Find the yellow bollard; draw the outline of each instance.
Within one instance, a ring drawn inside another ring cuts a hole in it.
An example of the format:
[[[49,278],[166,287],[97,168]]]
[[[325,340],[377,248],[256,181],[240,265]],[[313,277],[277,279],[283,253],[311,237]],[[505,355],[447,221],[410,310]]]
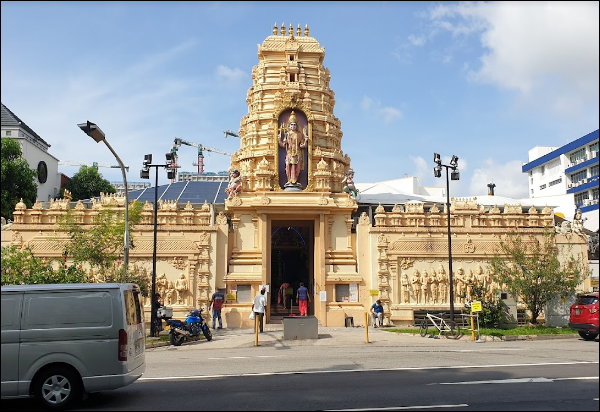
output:
[[[257,315],[255,313],[255,328],[254,326],[255,332],[255,345],[253,346],[258,346],[259,330],[259,320]]]
[[[475,341],[476,339],[475,327],[474,320],[474,314],[472,310],[471,312],[471,323],[472,337],[472,341]]]
[[[368,331],[369,327],[368,318],[368,314],[369,313],[365,312],[365,327],[366,339],[366,343],[369,343]]]

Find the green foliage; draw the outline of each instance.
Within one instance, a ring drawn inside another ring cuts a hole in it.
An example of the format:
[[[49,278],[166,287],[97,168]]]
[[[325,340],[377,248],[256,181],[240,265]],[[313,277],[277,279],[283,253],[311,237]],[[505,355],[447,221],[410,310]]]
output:
[[[94,281],[104,283],[134,283],[138,285],[143,296],[149,296],[151,292],[151,281],[148,273],[134,264],[132,265],[128,265],[127,273],[124,272],[124,262],[121,260],[116,260],[107,266],[100,266],[92,269],[91,271]]]
[[[496,291],[492,290],[479,282],[476,282],[470,286],[471,294],[471,299],[474,301],[480,301],[482,305],[482,310],[478,313],[480,326],[496,327],[503,323],[506,314],[507,306],[503,301],[497,298]],[[463,313],[470,314],[470,306],[462,311]],[[458,296],[465,300],[466,296]]]
[[[19,249],[13,246],[2,248],[2,284],[34,284],[99,282],[136,283],[140,288],[143,296],[150,296],[150,279],[146,271],[134,264],[129,266],[126,274],[124,270],[124,263],[122,259],[125,224],[123,211],[112,208],[106,208],[101,210],[95,218],[93,225],[85,226],[77,223],[71,210],[59,222],[60,231],[67,233],[68,238],[63,255],[69,258],[69,263],[63,262],[62,258],[52,260],[35,257],[30,249]],[[138,223],[141,217],[142,204],[134,201],[129,208],[129,219],[130,227]],[[65,240],[57,237],[56,242]]]
[[[14,246],[2,247],[1,254],[1,285],[35,284],[70,283],[83,283],[90,282],[90,278],[86,271],[82,269],[80,265],[71,265],[66,268],[61,258],[52,260],[36,257],[30,249],[19,249]]]
[[[514,231],[510,231],[500,240],[498,250],[490,261],[491,276],[497,284],[504,286],[519,298],[531,313],[531,324],[537,324],[537,320],[547,303],[558,295],[563,296],[574,293],[575,289],[588,274],[588,270],[584,264],[581,256],[573,256],[571,244],[560,257],[556,245],[554,232],[548,228],[544,233],[542,241],[532,235],[526,238]]]
[[[502,330],[493,328],[480,328],[480,336],[493,336],[497,337],[512,336],[548,335],[576,335],[577,333],[571,329],[567,328],[559,328],[551,327],[538,326],[534,327],[520,327]],[[419,334],[419,328],[414,327],[412,328],[391,328],[379,329],[379,331],[396,333]],[[471,332],[461,326],[462,335],[470,336]],[[433,336],[439,334],[439,331],[430,329],[430,334]]]
[[[72,196],[73,201],[89,199],[100,196],[100,193],[111,194],[116,192],[116,189],[112,186],[108,180],[104,179],[95,167],[82,165],[79,170],[66,185],[66,189],[70,191]]]
[[[13,214],[16,205],[21,199],[30,209],[36,200],[37,194],[37,187],[35,180],[37,173],[35,170],[30,169],[26,160],[22,158],[22,154],[20,146],[18,142],[10,138],[1,138],[1,150],[0,154],[1,162],[0,175],[1,173],[0,192],[0,212],[1,216],[7,219],[13,219]]]
[[[75,262],[87,262],[92,268],[110,268],[118,259],[123,259],[125,225],[124,212],[121,208],[118,214],[115,208],[104,207],[94,218],[92,225],[86,226],[80,224],[75,217],[74,212],[70,210],[59,221],[59,227],[62,232],[66,232],[69,238],[65,251]],[[130,243],[134,240],[130,228],[140,222],[142,203],[135,201],[130,204],[129,209]]]

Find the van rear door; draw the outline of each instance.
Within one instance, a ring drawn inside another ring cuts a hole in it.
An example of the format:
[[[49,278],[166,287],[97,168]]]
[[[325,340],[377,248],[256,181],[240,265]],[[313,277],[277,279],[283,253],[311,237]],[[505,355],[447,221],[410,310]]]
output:
[[[129,284],[123,291],[125,310],[125,326],[124,335],[119,337],[119,360],[127,362],[127,370],[130,371],[135,369],[145,363],[145,322],[139,287],[134,284]]]

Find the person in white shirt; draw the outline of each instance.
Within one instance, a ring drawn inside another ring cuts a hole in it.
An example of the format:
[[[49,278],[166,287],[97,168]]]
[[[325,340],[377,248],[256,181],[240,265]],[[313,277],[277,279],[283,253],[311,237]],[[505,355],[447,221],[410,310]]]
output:
[[[263,320],[267,304],[267,299],[265,295],[266,289],[267,288],[263,287],[258,295],[254,299],[252,310],[254,311],[255,317],[255,322],[259,321],[259,329],[260,333],[263,333]]]

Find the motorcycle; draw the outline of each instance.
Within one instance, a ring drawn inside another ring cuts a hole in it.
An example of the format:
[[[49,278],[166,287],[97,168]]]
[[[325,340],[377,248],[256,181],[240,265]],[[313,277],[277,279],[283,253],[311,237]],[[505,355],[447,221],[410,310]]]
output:
[[[202,333],[208,342],[212,340],[212,334],[201,313],[204,309],[194,309],[190,311],[187,318],[183,321],[175,319],[167,315],[167,311],[160,307],[157,314],[160,319],[164,319],[169,327],[169,341],[171,345],[179,346],[187,339],[198,338]]]

